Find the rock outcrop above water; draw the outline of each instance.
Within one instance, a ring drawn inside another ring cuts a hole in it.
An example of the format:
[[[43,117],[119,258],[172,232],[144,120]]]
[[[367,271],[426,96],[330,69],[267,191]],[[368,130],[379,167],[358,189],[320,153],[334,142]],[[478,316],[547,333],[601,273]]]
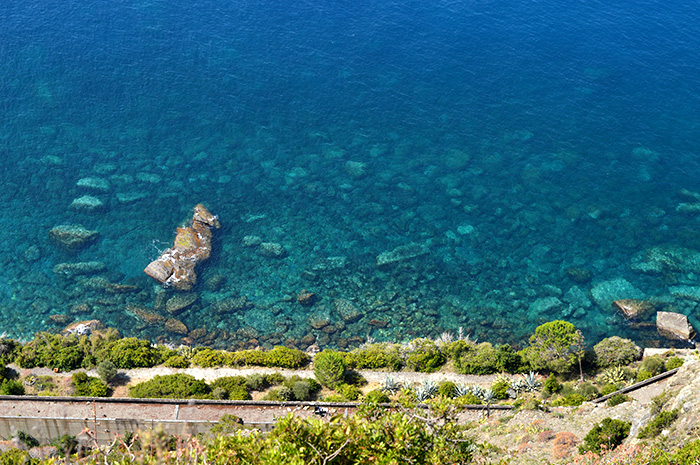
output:
[[[689,322],[687,316],[680,313],[659,311],[657,314],[657,319],[656,323],[658,332],[663,336],[672,339],[678,339],[687,341],[692,340],[695,336],[695,331]]]
[[[178,228],[173,247],[163,252],[159,258],[149,264],[143,272],[167,286],[180,291],[190,290],[196,282],[195,266],[210,257],[211,250],[211,239],[212,235],[211,228],[219,228],[220,224],[217,216],[211,214],[204,205],[199,204],[194,207],[194,213],[191,227]]]

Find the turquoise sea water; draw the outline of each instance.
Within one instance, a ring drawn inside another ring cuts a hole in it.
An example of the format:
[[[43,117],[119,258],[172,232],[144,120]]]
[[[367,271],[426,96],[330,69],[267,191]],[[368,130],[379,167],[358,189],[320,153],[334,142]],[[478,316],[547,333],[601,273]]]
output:
[[[194,303],[177,315],[198,343],[226,347],[289,345],[353,346],[367,339],[402,340],[462,330],[481,340],[521,344],[538,323],[564,317],[582,330],[590,343],[618,333],[646,345],[660,345],[652,314],[633,327],[610,308],[614,298],[650,298],[658,309],[682,312],[700,330],[700,62],[700,5],[663,2],[481,1],[389,2],[167,1],[6,1],[0,8],[0,136],[2,219],[0,231],[0,332],[25,338],[43,329],[59,330],[69,322],[96,318],[126,334],[178,343],[183,335],[167,331],[163,322],[137,316],[134,308],[171,318],[164,303],[175,295],[143,274],[143,268],[173,242],[176,227],[186,223],[196,203],[203,202],[221,221],[210,260],[201,265]],[[50,229],[69,223],[100,232],[97,240],[72,253],[48,238]],[[101,262],[105,270],[66,276],[56,264]],[[72,201],[88,194],[104,204],[94,212],[72,207]],[[258,240],[283,246],[285,257],[268,257],[254,245]],[[310,308],[295,301],[302,288],[318,295]],[[82,186],[84,178],[97,178],[102,188]]]

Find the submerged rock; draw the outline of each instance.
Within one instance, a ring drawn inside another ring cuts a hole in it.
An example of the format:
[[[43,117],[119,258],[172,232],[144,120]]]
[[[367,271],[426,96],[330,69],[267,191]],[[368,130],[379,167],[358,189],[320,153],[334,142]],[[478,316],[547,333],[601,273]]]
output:
[[[109,182],[106,179],[97,177],[87,177],[79,180],[76,184],[79,188],[80,187],[96,191],[105,192],[109,190],[110,188]]]
[[[659,334],[670,339],[678,339],[686,341],[692,340],[695,336],[696,332],[689,322],[687,316],[680,313],[659,311],[657,314],[657,319],[656,323]]]
[[[59,276],[70,278],[79,275],[89,275],[101,272],[106,270],[106,265],[102,262],[92,261],[90,262],[66,263],[59,263],[53,267],[53,273]]]
[[[621,299],[613,302],[613,306],[619,310],[626,319],[634,319],[643,318],[652,313],[655,309],[655,305],[648,301],[637,299]]]
[[[345,322],[350,323],[357,321],[363,317],[363,313],[359,310],[349,301],[345,299],[336,299],[334,302],[335,308],[338,313]]]
[[[69,325],[61,332],[65,335],[71,334],[80,335],[89,335],[94,332],[99,331],[106,329],[105,325],[98,320],[89,320],[85,321],[81,321],[75,322]]]
[[[429,250],[427,246],[415,243],[411,243],[405,245],[399,246],[391,251],[379,254],[376,258],[376,265],[380,267],[408,260],[419,256],[428,254]]]
[[[98,237],[99,232],[94,230],[89,230],[79,224],[77,225],[60,225],[56,226],[49,231],[49,237],[58,244],[68,251],[75,251],[92,242]]]
[[[179,228],[174,243],[174,247],[170,248],[163,252],[159,258],[149,264],[143,272],[167,286],[171,286],[177,290],[183,291],[190,290],[196,282],[195,266],[200,262],[209,258],[211,251],[211,228],[219,228],[220,224],[217,216],[211,214],[201,203],[194,207],[194,211],[191,227]]]
[[[177,334],[187,335],[189,331],[186,325],[181,321],[177,319],[173,318],[168,318],[165,322],[164,326],[166,331]]]
[[[165,307],[167,312],[172,315],[176,315],[182,312],[193,304],[198,299],[198,295],[194,293],[187,293],[185,294],[179,294],[174,296],[167,300]]]
[[[99,199],[93,196],[85,195],[78,198],[74,199],[69,207],[75,210],[89,212],[98,211],[104,209],[105,207],[104,203]]]
[[[274,258],[284,258],[287,254],[287,253],[283,246],[277,243],[268,242],[264,242],[259,245],[258,249],[258,253],[265,257]]]
[[[611,280],[599,282],[594,285],[591,290],[591,295],[598,306],[605,310],[610,310],[614,301],[622,299],[643,299],[645,294],[623,278],[617,278]]]

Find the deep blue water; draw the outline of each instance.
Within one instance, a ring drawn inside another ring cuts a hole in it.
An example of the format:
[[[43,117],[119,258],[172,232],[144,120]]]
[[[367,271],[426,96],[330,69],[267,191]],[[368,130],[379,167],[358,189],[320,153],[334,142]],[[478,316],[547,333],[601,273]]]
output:
[[[215,235],[213,257],[199,268],[196,304],[178,316],[190,329],[205,328],[211,336],[198,342],[226,347],[285,343],[302,347],[314,338],[322,346],[356,344],[367,338],[403,340],[463,329],[481,340],[521,344],[538,324],[558,317],[570,320],[593,342],[619,333],[646,345],[661,345],[650,315],[632,327],[609,307],[613,298],[650,298],[660,310],[681,311],[700,330],[700,194],[700,104],[700,5],[663,2],[543,1],[331,2],[226,1],[5,1],[0,8],[0,144],[3,209],[0,236],[0,332],[24,338],[41,329],[61,329],[67,322],[96,318],[131,335],[178,342],[181,336],[133,317],[129,304],[165,315],[161,288],[141,272],[168,245],[197,202],[205,203],[224,225]],[[49,229],[62,224],[78,224],[101,232],[98,240],[73,254],[49,240]],[[57,263],[105,262],[108,271],[67,280],[52,271]],[[285,247],[286,258],[268,258],[242,242],[249,234]],[[427,253],[380,268],[376,256],[410,244]],[[73,199],[90,194],[105,203],[100,212],[71,209]],[[358,321],[343,321],[337,299],[347,299],[366,316]],[[245,296],[246,308],[223,314],[216,310],[219,302]],[[110,186],[103,192],[75,185],[85,177],[102,177]],[[312,307],[300,306],[293,297],[304,288],[320,297]],[[343,257],[342,267],[322,269],[329,257]],[[309,327],[309,317],[331,322],[322,330]],[[113,283],[136,286],[128,292],[114,292]]]

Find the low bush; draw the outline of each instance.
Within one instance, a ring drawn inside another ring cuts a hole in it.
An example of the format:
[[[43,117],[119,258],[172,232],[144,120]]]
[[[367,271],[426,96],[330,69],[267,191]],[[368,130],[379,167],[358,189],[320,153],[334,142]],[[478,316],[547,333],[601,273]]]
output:
[[[446,357],[432,340],[428,339],[417,339],[411,342],[411,348],[406,357],[406,365],[410,370],[420,372],[432,372],[440,368],[446,361]]]
[[[367,393],[364,399],[364,403],[388,403],[390,400],[386,393],[385,393],[380,390],[376,389]]]
[[[551,403],[551,405],[556,407],[559,406],[579,406],[586,400],[582,394],[578,393],[571,393],[561,397],[554,399]]]
[[[126,369],[156,366],[162,362],[159,350],[151,345],[149,341],[139,339],[132,337],[111,342],[108,347],[108,357],[114,364],[117,368]]]
[[[508,398],[508,391],[510,388],[510,382],[504,379],[500,379],[492,384],[491,389],[493,393],[495,398],[500,400],[504,400]]]
[[[439,384],[438,389],[438,395],[448,398],[451,398],[455,397],[456,391],[456,386],[454,382],[448,381],[444,381]]]
[[[117,368],[111,360],[105,359],[100,362],[97,366],[97,371],[100,378],[103,383],[106,384],[110,384],[117,374],[118,371]]]
[[[657,355],[645,357],[639,367],[639,372],[644,371],[648,372],[653,376],[660,374],[664,371],[664,361],[663,356]]]
[[[682,358],[675,356],[666,360],[665,364],[664,365],[666,371],[669,371],[673,369],[681,367],[684,363]]]
[[[595,385],[590,382],[585,382],[580,384],[576,387],[576,391],[587,401],[592,400],[600,396],[600,392],[598,390]]]
[[[359,369],[366,369],[373,370],[385,368],[391,371],[397,371],[402,367],[403,363],[400,353],[400,346],[397,344],[383,343],[373,343],[354,350],[350,353],[347,361],[349,366]]]
[[[188,368],[190,365],[190,361],[185,357],[181,355],[174,355],[166,359],[164,363],[165,367],[176,368]]]
[[[472,393],[468,393],[468,394],[461,396],[455,399],[461,404],[464,405],[481,405],[482,403],[481,399],[480,399],[473,394]]]
[[[611,407],[618,405],[631,400],[632,399],[628,396],[620,393],[612,396],[607,400],[607,404],[610,408]]]
[[[275,346],[272,350],[265,352],[263,365],[269,367],[277,367],[295,369],[301,368],[309,364],[310,360],[309,355],[304,352],[297,349],[292,349],[282,346]]]
[[[637,437],[640,439],[645,439],[657,437],[663,430],[668,428],[677,418],[679,413],[678,408],[670,411],[661,412],[646,425],[639,433]]]
[[[230,358],[226,352],[209,348],[196,349],[192,357],[191,362],[193,365],[205,368],[226,366],[230,364]]]
[[[642,350],[633,341],[616,336],[612,336],[604,339],[594,346],[593,350],[595,358],[595,362],[599,367],[604,368],[615,366],[627,365],[641,358]]]
[[[84,372],[77,372],[72,375],[71,379],[74,390],[73,396],[92,397],[106,397],[108,394],[108,386],[98,378],[89,376]]]
[[[361,391],[357,386],[349,384],[344,384],[337,387],[337,392],[343,396],[346,399],[350,401],[354,401],[359,399],[361,395]]]
[[[344,382],[344,376],[346,368],[345,360],[341,353],[331,350],[326,349],[315,356],[314,361],[314,374],[318,382],[322,385],[332,389]]]
[[[543,394],[547,395],[551,395],[559,392],[562,388],[561,384],[553,373],[551,373],[548,378],[544,381],[543,386]]]
[[[579,453],[582,454],[589,451],[597,454],[601,452],[601,446],[605,446],[606,450],[611,450],[620,445],[629,434],[631,426],[631,423],[609,418],[604,418],[601,423],[594,426],[584,438],[584,444],[579,446]]]
[[[25,395],[25,389],[21,382],[16,381],[11,379],[3,379],[0,383],[0,395]]]
[[[487,342],[479,344],[469,343],[460,344],[456,347],[450,348],[455,357],[454,363],[456,371],[465,374],[490,374],[502,372],[513,373],[522,371],[523,361],[520,355],[514,351],[508,344],[500,345],[495,347]]]
[[[169,375],[158,375],[150,380],[137,384],[129,389],[130,396],[136,398],[178,398],[182,399],[193,398],[207,398],[210,392],[210,387],[203,381],[197,379],[190,375],[180,373]]]
[[[673,453],[671,457],[671,463],[675,465],[697,465],[700,461],[700,440],[697,440],[685,445]]]
[[[601,396],[604,396],[612,393],[620,389],[618,385],[609,383],[604,386],[603,387],[600,391]]]

